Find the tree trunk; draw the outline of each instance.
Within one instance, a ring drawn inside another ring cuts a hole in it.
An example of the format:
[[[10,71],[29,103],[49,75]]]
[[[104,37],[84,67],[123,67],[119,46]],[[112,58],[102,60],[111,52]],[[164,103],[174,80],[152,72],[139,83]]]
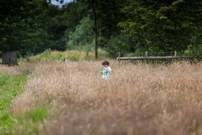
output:
[[[16,51],[11,51],[13,52],[3,52],[2,57],[2,64],[6,64],[10,66],[17,65],[18,65],[17,59],[17,55]]]
[[[96,13],[94,5],[94,0],[91,1],[92,3],[91,2],[93,11],[94,21],[94,26],[95,40],[95,59],[99,58],[98,57],[97,52],[97,28],[96,17]]]

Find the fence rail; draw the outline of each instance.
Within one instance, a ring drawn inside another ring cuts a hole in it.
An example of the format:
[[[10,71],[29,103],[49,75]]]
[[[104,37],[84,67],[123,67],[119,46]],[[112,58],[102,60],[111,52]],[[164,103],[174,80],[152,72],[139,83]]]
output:
[[[196,54],[192,56],[177,56],[177,51],[174,51],[174,56],[148,56],[148,52],[146,50],[145,55],[146,56],[142,56],[128,57],[121,57],[121,52],[118,53],[117,61],[118,59],[119,61],[122,60],[147,60],[154,59],[152,60],[157,59],[181,59],[179,58],[185,59],[200,58],[202,58],[202,56],[199,55],[199,51],[196,51]],[[132,54],[134,53],[129,53]],[[141,54],[143,54],[142,52]]]
[[[153,59],[170,59],[185,58],[196,58],[192,56],[148,56],[146,57],[117,57],[118,60],[138,60]],[[201,55],[200,58],[202,58]]]

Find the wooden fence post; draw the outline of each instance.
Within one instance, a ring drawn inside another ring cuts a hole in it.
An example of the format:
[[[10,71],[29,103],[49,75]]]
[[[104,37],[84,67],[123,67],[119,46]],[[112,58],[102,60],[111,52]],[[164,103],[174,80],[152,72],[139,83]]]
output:
[[[148,55],[148,51],[145,51],[145,57],[149,56]],[[145,61],[146,65],[148,63],[148,59],[146,59]]]
[[[118,51],[118,56],[119,66],[120,68],[120,57],[121,53],[119,52]]]
[[[174,51],[174,56],[175,58],[174,59],[175,64],[176,62],[177,51]]]

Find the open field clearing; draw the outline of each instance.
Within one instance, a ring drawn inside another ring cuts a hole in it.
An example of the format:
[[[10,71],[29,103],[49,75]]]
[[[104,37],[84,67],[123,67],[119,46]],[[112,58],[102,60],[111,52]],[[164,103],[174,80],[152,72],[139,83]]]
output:
[[[192,64],[188,62],[175,63],[168,65],[148,65],[140,63],[135,65],[130,63],[121,63],[120,66],[116,60],[109,60],[112,72],[108,81],[101,80],[101,76],[100,72],[102,69],[101,61],[85,61],[61,63],[42,63],[30,64],[32,63],[22,64],[17,67],[12,67],[0,66],[0,72],[12,75],[18,75],[26,72],[32,74],[24,88],[23,93],[15,98],[10,105],[9,113],[18,118],[30,114],[30,111],[40,108],[38,115],[42,114],[43,121],[38,121],[38,130],[32,129],[33,133],[41,135],[202,135],[202,63]],[[19,122],[17,118],[15,129],[11,134],[31,134],[26,125],[34,123],[35,118]],[[43,107],[46,110],[44,115]]]

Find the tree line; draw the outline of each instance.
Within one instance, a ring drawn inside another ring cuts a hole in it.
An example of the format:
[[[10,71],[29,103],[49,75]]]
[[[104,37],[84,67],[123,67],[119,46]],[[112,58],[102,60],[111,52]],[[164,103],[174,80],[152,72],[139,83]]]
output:
[[[97,56],[97,47],[101,48],[109,52],[111,57],[116,57],[118,52],[134,52],[147,50],[152,51],[159,51],[168,52],[176,50],[177,51],[182,51],[188,49],[199,49],[202,43],[202,4],[201,0],[172,0],[168,1],[154,0],[115,0],[75,0],[59,8],[59,7],[51,4],[51,0],[0,0],[0,50],[2,53],[3,63],[7,63],[17,60],[12,60],[14,56],[10,52],[18,52],[24,55],[28,52],[31,52],[36,54],[42,52],[47,48],[63,51],[73,49],[78,49],[90,51],[94,49],[96,58]],[[56,0],[62,3],[62,0]]]

